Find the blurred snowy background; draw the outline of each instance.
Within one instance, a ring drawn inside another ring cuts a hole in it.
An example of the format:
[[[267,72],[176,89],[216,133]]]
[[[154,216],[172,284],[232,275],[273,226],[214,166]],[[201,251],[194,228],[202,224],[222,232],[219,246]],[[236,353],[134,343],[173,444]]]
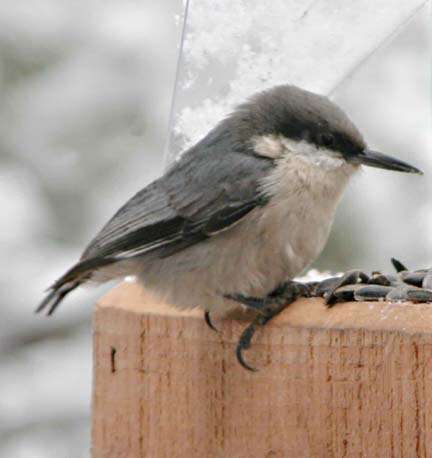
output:
[[[163,159],[180,32],[179,21],[182,5],[180,0],[141,1],[59,0],[39,0],[32,2],[1,1],[0,6],[0,197],[3,214],[0,235],[0,302],[0,457],[88,457],[91,377],[91,305],[104,290],[74,293],[54,317],[47,319],[32,314],[46,287],[78,258],[84,245],[126,199],[162,172]],[[389,257],[395,255],[412,267],[432,264],[432,173],[430,101],[430,9],[424,9],[339,86],[333,97],[349,114],[363,132],[371,146],[416,164],[426,172],[424,178],[371,170],[359,174],[343,200],[329,244],[315,266],[339,271],[354,267],[389,270]]]

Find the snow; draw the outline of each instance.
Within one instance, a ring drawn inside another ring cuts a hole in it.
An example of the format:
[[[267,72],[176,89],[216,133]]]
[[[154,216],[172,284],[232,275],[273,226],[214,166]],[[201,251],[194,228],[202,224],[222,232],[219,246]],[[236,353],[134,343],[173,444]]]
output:
[[[167,154],[169,162],[198,140],[237,104],[255,92],[279,84],[294,84],[319,93],[328,94],[370,54],[424,4],[426,0],[376,0],[372,2],[365,0],[348,1],[344,0],[311,0],[307,2],[296,0],[274,0],[270,2],[259,0],[189,0],[188,15],[186,19],[186,29],[179,70],[171,136]]]

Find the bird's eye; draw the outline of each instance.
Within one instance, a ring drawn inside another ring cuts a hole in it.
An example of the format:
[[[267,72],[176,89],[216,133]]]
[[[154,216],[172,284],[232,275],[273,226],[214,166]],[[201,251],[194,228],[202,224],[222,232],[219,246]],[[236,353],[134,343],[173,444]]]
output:
[[[335,139],[333,135],[330,133],[321,133],[319,137],[320,144],[327,147],[333,147],[335,143]]]

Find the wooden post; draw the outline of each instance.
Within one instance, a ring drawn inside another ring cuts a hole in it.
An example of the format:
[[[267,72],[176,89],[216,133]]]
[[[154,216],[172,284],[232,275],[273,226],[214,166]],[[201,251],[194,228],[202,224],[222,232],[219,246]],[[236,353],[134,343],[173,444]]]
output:
[[[235,342],[246,323],[236,320],[216,321],[221,334],[214,333],[204,324],[201,312],[181,313],[151,300],[138,285],[125,283],[107,294],[97,306],[94,323],[93,458],[108,457],[170,457],[234,457],[432,457],[432,306],[424,304],[348,303],[327,310],[319,299],[302,300],[294,303],[257,335],[251,349],[246,353],[248,361],[260,370],[255,374],[240,367],[234,356]]]

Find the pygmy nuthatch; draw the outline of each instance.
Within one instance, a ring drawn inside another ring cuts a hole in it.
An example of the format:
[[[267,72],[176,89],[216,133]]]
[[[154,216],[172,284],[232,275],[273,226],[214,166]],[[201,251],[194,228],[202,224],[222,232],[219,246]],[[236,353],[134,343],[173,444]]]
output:
[[[327,98],[289,85],[282,85],[257,94],[240,106],[179,159],[164,175],[140,191],[119,210],[86,248],[79,262],[54,283],[49,293],[37,310],[52,314],[64,296],[77,287],[89,283],[99,283],[132,275],[150,292],[170,304],[181,309],[200,307],[207,313],[225,314],[242,303],[256,310],[261,318],[254,324],[263,324],[301,293],[301,284],[290,281],[314,261],[325,245],[338,203],[351,176],[363,165],[410,173],[421,173],[417,168],[396,159],[368,149],[360,133],[344,112]],[[243,333],[236,354],[242,363],[241,350],[249,346],[252,331]],[[272,308],[267,305],[273,302],[280,304]]]

